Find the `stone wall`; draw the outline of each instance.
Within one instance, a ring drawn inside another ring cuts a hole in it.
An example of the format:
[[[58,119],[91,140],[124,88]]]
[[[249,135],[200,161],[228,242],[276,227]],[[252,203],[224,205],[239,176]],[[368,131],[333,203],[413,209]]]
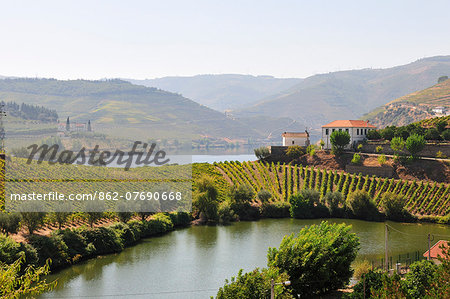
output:
[[[347,164],[345,168],[345,171],[349,173],[353,173],[358,174],[360,173],[365,176],[366,175],[372,176],[373,175],[380,177],[392,178],[394,173],[394,171],[393,167],[385,165],[383,166],[378,167],[362,166]]]
[[[450,157],[450,144],[446,143],[442,143],[440,144],[427,144],[423,150],[419,153],[419,156],[426,157],[436,157],[437,151],[441,151],[445,156]],[[369,143],[367,144],[363,144],[363,147],[361,151],[367,153],[376,153],[376,147],[380,146],[383,147],[382,153],[386,154],[391,155],[395,152],[390,148],[390,144],[373,143]],[[408,154],[406,151],[403,153]]]

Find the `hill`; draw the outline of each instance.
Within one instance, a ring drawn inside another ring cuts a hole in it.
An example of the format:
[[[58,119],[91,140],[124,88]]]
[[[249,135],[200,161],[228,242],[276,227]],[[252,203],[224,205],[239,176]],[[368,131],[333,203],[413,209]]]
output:
[[[293,87],[273,96],[268,97],[249,107],[239,110],[234,113],[237,117],[252,115],[275,115],[281,117],[289,117],[310,127],[317,128],[324,124],[336,119],[358,119],[364,114],[393,100],[405,95],[428,87],[436,83],[439,77],[450,74],[450,56],[436,56],[438,57],[425,58],[409,64],[385,69],[368,69],[336,72],[308,77]]]
[[[135,85],[125,81],[119,80],[98,81],[76,80],[63,81],[52,79],[2,79],[0,83],[0,100],[7,102],[12,101],[43,106],[56,110],[61,121],[70,116],[70,120],[84,122],[91,120],[96,131],[116,137],[139,140],[146,140],[156,137],[182,139],[196,138],[207,136],[232,139],[258,138],[262,135],[251,128],[216,111],[176,94],[158,89]]]
[[[268,96],[278,93],[291,87],[300,82],[302,79],[282,79],[269,76],[258,76],[231,74],[224,74],[222,75],[200,75],[189,77],[166,77],[154,79],[138,80],[124,79],[132,83],[157,88],[181,94],[184,96],[213,109],[221,111],[246,107]]]
[[[362,117],[365,119],[370,119],[372,123],[380,127],[384,127],[388,125],[398,125],[396,126],[406,125],[412,122],[416,122],[425,119],[431,118],[437,115],[432,110],[432,108],[441,106],[450,109],[450,80],[446,80],[426,89],[414,92],[405,96],[400,97],[373,111]]]

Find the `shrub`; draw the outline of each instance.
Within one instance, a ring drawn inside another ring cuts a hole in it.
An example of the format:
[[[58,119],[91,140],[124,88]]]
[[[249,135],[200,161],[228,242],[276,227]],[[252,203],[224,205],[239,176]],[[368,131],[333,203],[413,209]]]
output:
[[[312,145],[308,145],[306,149],[307,154],[311,156],[311,157],[315,155],[316,151],[315,146],[311,144]]]
[[[343,150],[350,142],[350,136],[348,132],[344,131],[334,131],[330,136],[330,141],[332,145],[332,150],[335,155],[337,155],[341,154]]]
[[[376,153],[381,153],[383,151],[383,147],[381,146],[377,146],[376,149]]]
[[[21,215],[17,213],[12,213],[0,212],[0,232],[1,232],[7,235],[10,233],[13,234],[17,233],[20,227]],[[16,261],[18,258],[17,256]]]
[[[99,227],[91,229],[84,228],[76,229],[85,239],[88,244],[91,243],[94,248],[93,254],[99,255],[118,252],[122,251],[124,247],[120,238],[115,232],[114,230],[108,227]]]
[[[256,149],[254,149],[255,156],[259,159],[257,160],[263,160],[268,157],[270,156],[270,152],[268,148],[266,147],[260,147]]]
[[[132,220],[127,223],[127,224],[137,239],[138,237],[139,239],[144,237],[145,229],[145,227],[144,222],[136,220]]]
[[[436,158],[446,158],[446,155],[443,154],[442,151],[438,151],[436,154]]]
[[[406,141],[406,147],[408,151],[413,156],[411,157],[416,157],[419,152],[423,149],[426,143],[424,137],[416,134],[412,134]]]
[[[427,292],[434,283],[438,280],[437,273],[438,268],[432,261],[425,260],[414,262],[410,267],[410,271],[405,275],[405,282],[408,294],[413,298],[424,298],[427,294]]]
[[[261,205],[260,210],[262,217],[269,218],[285,218],[290,217],[290,205],[288,202],[278,201],[277,202],[269,203],[265,203]]]
[[[227,224],[231,222],[236,220],[237,218],[234,212],[231,207],[231,203],[230,205],[229,201],[224,201],[219,204],[218,213],[219,223],[223,224]]]
[[[23,253],[25,256],[25,260],[26,264],[37,264],[38,260],[37,252],[33,247],[26,243],[18,243],[9,237],[4,235],[0,234],[0,261],[7,264],[11,264],[19,258]]]
[[[362,144],[358,144],[357,149],[360,153],[363,147],[363,145]]]
[[[382,203],[382,208],[388,220],[399,221],[409,221],[413,220],[413,216],[404,208],[406,201],[406,199],[401,195],[389,192],[383,194],[381,201]]]
[[[186,226],[190,224],[191,220],[190,214],[186,212],[182,212],[180,211],[178,212],[168,213],[168,215],[170,218],[175,228],[176,227],[182,227]]]
[[[145,227],[145,236],[149,236],[154,235],[161,234],[171,230],[173,230],[173,224],[170,218],[162,213],[158,213],[153,216],[150,220],[146,222]]]
[[[302,149],[303,148],[297,145],[292,145],[294,146],[289,146],[286,150],[286,154],[289,158],[294,159],[299,157],[303,155],[304,154]]]
[[[323,148],[325,144],[324,140],[322,138],[319,143],[320,145],[320,149],[324,149]]]
[[[450,129],[447,129],[442,132],[442,136],[446,141],[450,141]]]
[[[352,164],[359,165],[362,163],[361,160],[361,156],[359,154],[355,153],[353,156],[352,160],[351,161]]]
[[[219,299],[237,299],[246,298],[251,299],[270,298],[271,288],[271,279],[278,283],[283,282],[288,280],[288,276],[285,274],[279,274],[276,269],[263,269],[261,272],[258,268],[250,272],[244,274],[242,269],[239,271],[237,277],[232,277],[230,281],[226,280],[224,286],[219,289],[216,298]],[[294,298],[290,295],[290,291],[283,285],[279,284],[275,286],[275,294],[276,298]]]
[[[303,228],[295,238],[294,234],[284,237],[278,249],[276,248],[269,248],[268,257],[268,267],[275,267],[288,274],[292,284],[293,293],[306,298],[321,294],[344,287],[348,282],[352,275],[351,264],[356,257],[359,246],[359,240],[355,233],[350,233],[350,226],[343,224],[330,224],[327,222],[323,222],[319,225],[313,225]]]
[[[371,298],[371,290],[380,290],[383,284],[383,279],[384,273],[377,271],[370,270],[362,276],[361,280],[353,287],[353,292],[347,297],[352,298]],[[365,288],[365,293],[364,291]]]
[[[52,232],[52,235],[61,237],[63,242],[67,245],[67,251],[69,258],[73,261],[81,257],[86,257],[92,254],[92,252],[88,252],[87,243],[85,239],[78,231],[70,229],[66,229],[64,230],[59,230]]]
[[[378,156],[377,159],[380,165],[384,165],[385,164],[387,160],[385,154],[382,154]]]
[[[259,216],[259,209],[252,206],[251,204],[254,194],[252,190],[249,186],[245,185],[240,185],[239,187],[233,186],[229,194],[231,207],[234,212],[238,215],[240,220],[246,220],[257,219]]]
[[[400,153],[404,149],[405,145],[405,142],[403,138],[401,137],[393,137],[390,143],[391,150],[392,149],[396,155]]]
[[[342,193],[340,192],[334,191],[336,192],[327,192],[323,198],[323,201],[328,209],[329,210],[329,214],[333,217],[343,217],[345,213],[344,212],[340,205],[343,204],[343,200]]]
[[[135,235],[135,233],[128,225],[121,222],[120,222],[108,227],[111,228],[120,239],[123,246],[124,247],[130,246],[140,240],[140,235]]]
[[[381,136],[386,140],[392,140],[394,136],[396,131],[396,127],[394,126],[389,126],[380,131]]]
[[[52,259],[51,268],[53,269],[70,264],[71,260],[68,253],[68,248],[60,235],[51,235],[50,237],[38,235],[31,235],[28,240],[30,244],[35,248],[38,254],[39,264],[44,265],[47,259]]]
[[[381,139],[381,135],[379,131],[377,130],[369,130],[366,136],[368,140],[374,140]]]
[[[310,189],[304,189],[298,193],[290,196],[289,200],[290,206],[290,213],[291,217],[295,218],[304,219],[320,217],[328,217],[328,209],[319,202],[320,197],[320,193],[318,191]]]
[[[435,126],[439,133],[441,133],[446,129],[447,125],[448,124],[446,120],[441,120],[437,122],[436,122]]]
[[[271,200],[272,194],[268,191],[263,189],[258,192],[257,197],[261,202],[262,203],[264,203],[269,202],[270,198]]]
[[[200,217],[205,219],[209,221],[217,221],[218,196],[218,192],[213,182],[213,179],[207,176],[202,176],[196,183],[196,189],[193,195],[193,202],[192,204],[194,212],[198,214]]]
[[[426,132],[424,136],[425,140],[440,140],[442,139],[439,130],[435,128],[429,128]]]
[[[356,262],[353,267],[354,268],[354,272],[353,277],[358,280],[360,280],[365,274],[369,273],[372,267],[371,263],[367,260],[363,260],[363,261]]]
[[[346,206],[352,216],[358,219],[373,221],[381,220],[381,216],[375,203],[370,197],[370,195],[365,191],[361,190],[357,190],[357,191],[350,193],[346,202]]]

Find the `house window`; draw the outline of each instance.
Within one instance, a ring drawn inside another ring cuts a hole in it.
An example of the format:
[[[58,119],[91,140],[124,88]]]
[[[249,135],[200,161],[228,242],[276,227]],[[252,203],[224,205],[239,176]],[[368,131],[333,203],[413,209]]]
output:
[[[326,129],[326,135],[330,134],[329,133],[329,129]]]
[[[359,129],[357,129],[357,131],[356,135],[359,135]]]
[[[367,135],[367,129],[365,129],[365,133],[363,134]]]
[[[294,140],[292,140],[292,144],[294,144]]]
[[[332,129],[332,132],[335,132],[335,129]]]

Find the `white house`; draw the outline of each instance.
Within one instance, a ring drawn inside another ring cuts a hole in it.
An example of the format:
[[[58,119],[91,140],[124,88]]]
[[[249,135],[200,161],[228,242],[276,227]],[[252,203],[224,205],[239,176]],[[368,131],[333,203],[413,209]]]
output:
[[[431,110],[436,114],[441,115],[443,115],[447,112],[446,111],[445,107],[444,107],[438,106],[440,107],[435,107]]]
[[[305,130],[305,132],[284,132],[282,135],[283,142],[283,146],[291,146],[293,145],[306,146],[310,145],[309,137],[309,133]]]
[[[322,126],[322,139],[325,143],[324,148],[329,149],[331,148],[330,135],[335,131],[345,131],[349,133],[350,137],[350,142],[347,148],[353,147],[357,142],[365,140],[368,132],[377,128],[372,125],[367,121],[359,120],[336,120],[326,125]]]

